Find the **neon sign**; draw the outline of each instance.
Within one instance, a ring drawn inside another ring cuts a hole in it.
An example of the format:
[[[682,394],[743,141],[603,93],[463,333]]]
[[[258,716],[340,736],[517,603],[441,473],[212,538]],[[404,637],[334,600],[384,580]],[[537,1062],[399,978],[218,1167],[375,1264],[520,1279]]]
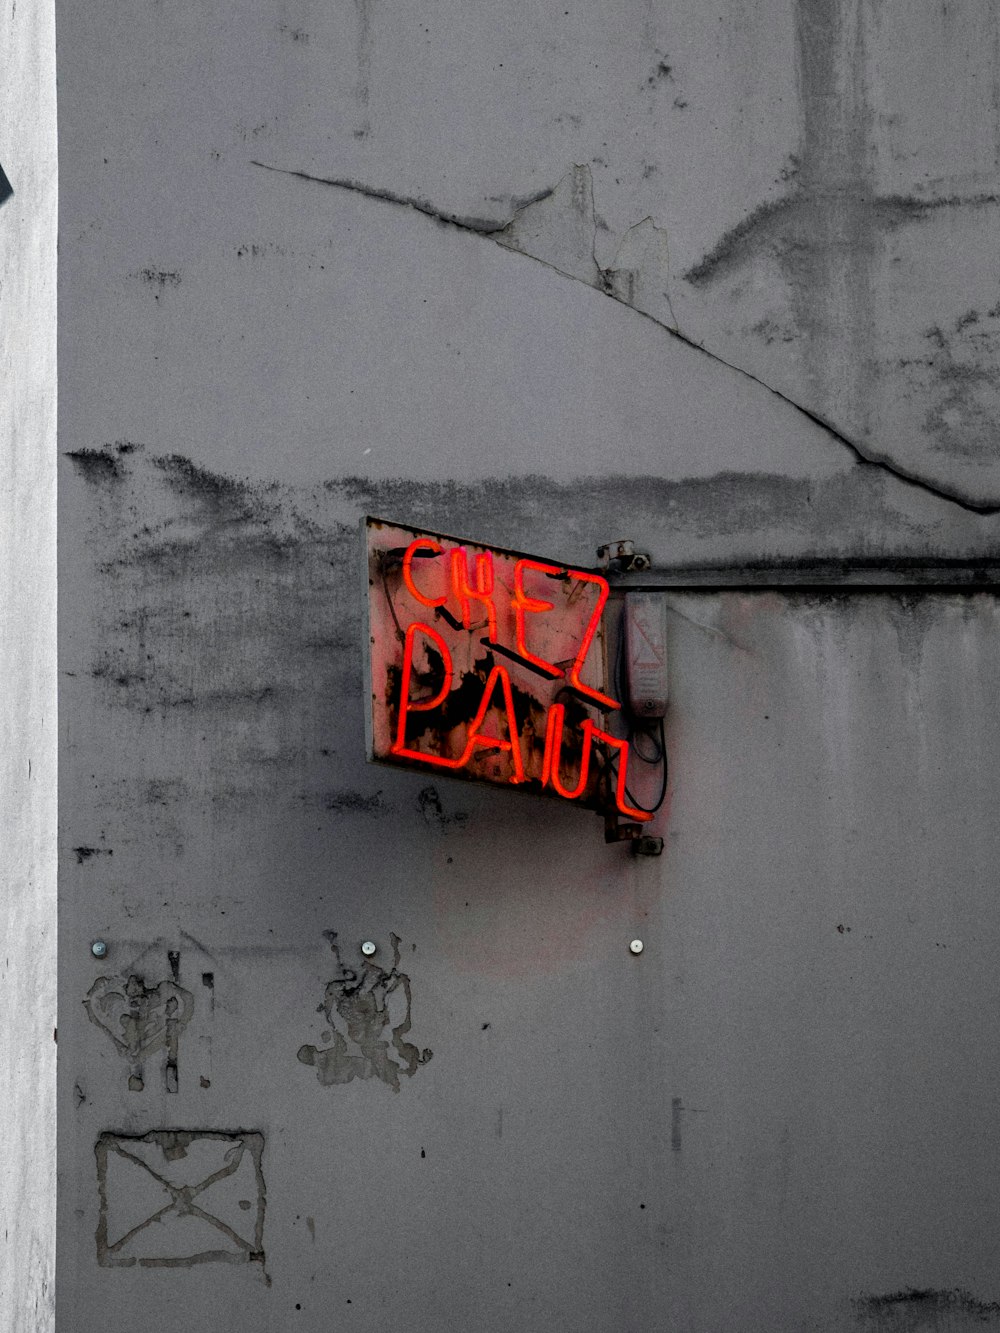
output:
[[[628,794],[629,744],[609,729],[620,704],[608,691],[603,615],[610,591],[606,579],[588,571],[368,518],[365,522],[370,707],[367,711],[368,759],[551,795],[641,823],[652,816],[632,804]]]

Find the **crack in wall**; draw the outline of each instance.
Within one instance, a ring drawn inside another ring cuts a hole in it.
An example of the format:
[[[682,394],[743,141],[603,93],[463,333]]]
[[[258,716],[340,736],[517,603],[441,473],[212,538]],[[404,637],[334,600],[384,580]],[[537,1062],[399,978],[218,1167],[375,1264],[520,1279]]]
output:
[[[900,190],[883,188],[893,125],[906,119],[887,84],[885,15],[867,0],[797,0],[793,6],[800,128],[799,144],[780,178],[794,182],[784,195],[755,206],[679,276],[691,289],[712,295],[712,341],[719,340],[733,358],[781,384],[795,401],[805,397],[815,415],[874,458],[898,468],[905,457],[907,474],[976,512],[996,512],[996,423],[1000,409],[1000,390],[992,379],[996,359],[984,348],[968,349],[966,358],[984,372],[976,389],[960,392],[915,369],[923,321],[950,322],[957,317],[956,302],[977,305],[981,286],[959,272],[936,300],[927,299],[964,219],[1000,204],[993,172],[971,185],[953,184],[944,194],[928,171]],[[895,233],[923,224],[928,233],[918,244]],[[988,219],[974,223],[974,235],[986,238]],[[887,181],[907,179],[892,168]],[[922,282],[912,280],[915,259]]]
[[[327,177],[253,160],[250,164],[268,171],[343,190],[416,211],[438,222],[490,240],[608,296],[702,355],[762,387],[816,425],[853,455],[856,464],[876,468],[908,485],[977,515],[1000,514],[1000,504],[975,500],[958,488],[933,482],[884,454],[864,449],[818,413],[751,372],[731,362],[684,334],[676,322],[666,281],[666,232],[647,217],[624,233],[612,265],[602,269],[595,258],[596,229],[590,168],[576,164],[555,186],[523,199],[512,199],[510,216],[489,218],[451,213],[420,197],[406,195],[346,178]],[[790,205],[786,200],[759,209],[738,228],[740,241]],[[653,249],[663,269],[662,293],[650,280],[641,256]],[[713,252],[717,259],[703,273],[701,264],[687,276],[696,281],[708,280],[711,268],[727,262],[730,247],[720,242]],[[917,209],[916,201],[888,199],[879,202],[897,212]],[[657,300],[663,301],[658,313],[655,309]]]
[[[513,218],[495,219],[455,214],[440,209],[428,201],[414,196],[406,196],[390,190],[365,184],[348,178],[324,177],[298,170],[280,167],[252,159],[250,164],[269,171],[357,193],[366,197],[406,207],[440,222],[482,235],[490,235],[504,231],[510,224]],[[554,189],[546,189],[533,195],[512,201],[514,216],[522,209],[546,198],[554,193]]]

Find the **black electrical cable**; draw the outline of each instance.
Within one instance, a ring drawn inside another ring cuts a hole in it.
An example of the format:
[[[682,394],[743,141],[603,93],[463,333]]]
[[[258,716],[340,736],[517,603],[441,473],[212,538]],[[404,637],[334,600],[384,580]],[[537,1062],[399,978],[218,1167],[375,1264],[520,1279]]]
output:
[[[625,791],[626,796],[633,806],[644,813],[653,814],[661,808],[665,800],[669,781],[669,767],[666,748],[664,725],[663,720],[659,718],[659,741],[662,757],[662,769],[660,790],[655,804],[650,807],[641,805],[626,786]]]
[[[665,799],[669,780],[669,768],[663,718],[657,719],[656,734],[649,729],[649,723],[643,726],[642,721],[627,713],[627,739],[632,751],[640,761],[648,766],[662,765],[660,790],[655,804],[649,808],[640,804],[626,786],[625,795],[634,808],[651,815],[660,809]],[[619,626],[614,675],[619,697],[622,701],[627,698],[624,664],[624,611]],[[654,747],[652,756],[643,752],[643,748],[638,742],[640,737],[651,742]],[[610,764],[614,776],[617,781],[617,763]]]
[[[654,735],[644,728],[630,729],[629,738],[637,758],[642,762],[652,766],[661,762],[664,756],[664,749],[661,741]],[[654,747],[654,751],[651,757],[642,752],[642,748],[638,743],[640,737],[645,741],[650,741]]]

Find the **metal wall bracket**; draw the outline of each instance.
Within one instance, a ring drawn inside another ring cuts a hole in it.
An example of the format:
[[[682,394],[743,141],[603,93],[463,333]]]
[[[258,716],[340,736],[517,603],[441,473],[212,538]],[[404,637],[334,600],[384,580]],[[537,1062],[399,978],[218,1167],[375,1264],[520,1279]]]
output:
[[[652,561],[648,554],[636,551],[634,542],[627,539],[620,539],[597,547],[597,556],[602,568],[610,572],[619,573],[644,572],[651,568]]]
[[[662,854],[664,846],[664,838],[649,835],[644,832],[645,825],[636,823],[620,823],[616,814],[606,814],[605,819],[605,843],[629,842],[633,855],[650,856],[658,856]]]

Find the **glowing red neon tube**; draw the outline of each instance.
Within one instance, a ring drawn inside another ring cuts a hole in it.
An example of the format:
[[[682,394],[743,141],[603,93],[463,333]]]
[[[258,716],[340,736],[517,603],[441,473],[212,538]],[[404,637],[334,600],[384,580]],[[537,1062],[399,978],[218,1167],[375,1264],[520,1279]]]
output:
[[[425,712],[441,706],[451,690],[454,676],[452,658],[443,637],[429,625],[415,621],[407,629],[405,640],[399,704],[399,715],[396,738],[389,751],[394,755],[451,770],[459,769],[466,765],[476,748],[510,751],[513,774],[510,781],[514,785],[525,781],[523,760],[520,749],[517,723],[509,675],[503,667],[495,665],[488,678],[475,717],[469,725],[466,744],[461,756],[452,759],[407,747],[406,728],[409,713]],[[441,654],[445,668],[443,685],[430,700],[412,701],[409,696],[412,673],[414,639],[418,633],[430,639]],[[501,686],[509,739],[481,734],[480,729],[491,706],[497,683]]]
[[[522,557],[515,565],[513,578],[514,592],[512,599],[515,621],[515,641],[518,654],[547,674],[557,679],[565,674],[561,668],[535,655],[527,648],[525,640],[525,613],[540,614],[553,609],[555,604],[547,600],[532,597],[525,593],[523,584],[524,572],[528,569],[551,575],[560,575],[565,571],[560,567]]]
[[[609,595],[609,586],[606,580],[600,576],[571,569],[567,571],[571,578],[597,585],[599,592],[598,601],[582,640],[578,653],[568,674],[568,679],[575,689],[597,701],[604,709],[618,709],[622,706],[618,701],[584,684],[579,676],[600,621],[603,610]]]
[[[495,641],[497,630],[496,613],[492,597],[494,586],[494,574],[492,553],[488,551],[476,554],[474,562],[474,583],[470,583],[467,552],[463,546],[450,550],[452,589],[461,606],[464,628],[472,629],[472,601],[482,602],[486,610],[489,640]]]
[[[438,554],[442,549],[439,543],[431,538],[421,537],[410,543],[404,554],[402,562],[402,575],[404,583],[408,591],[419,603],[430,608],[435,608],[443,605],[447,599],[447,593],[437,598],[430,598],[426,596],[416,587],[412,573],[412,563],[417,550],[426,549]]]
[[[561,796],[570,800],[578,799],[585,791],[588,784],[591,752],[594,741],[604,743],[619,751],[619,759],[615,798],[617,811],[631,819],[644,823],[652,818],[652,813],[630,805],[626,801],[628,751],[628,742],[614,737],[598,728],[587,718],[582,725],[583,734],[579,781],[572,791],[563,785],[560,773],[560,760],[565,710],[563,705],[553,704],[548,713],[542,775],[542,786],[549,785]]]

